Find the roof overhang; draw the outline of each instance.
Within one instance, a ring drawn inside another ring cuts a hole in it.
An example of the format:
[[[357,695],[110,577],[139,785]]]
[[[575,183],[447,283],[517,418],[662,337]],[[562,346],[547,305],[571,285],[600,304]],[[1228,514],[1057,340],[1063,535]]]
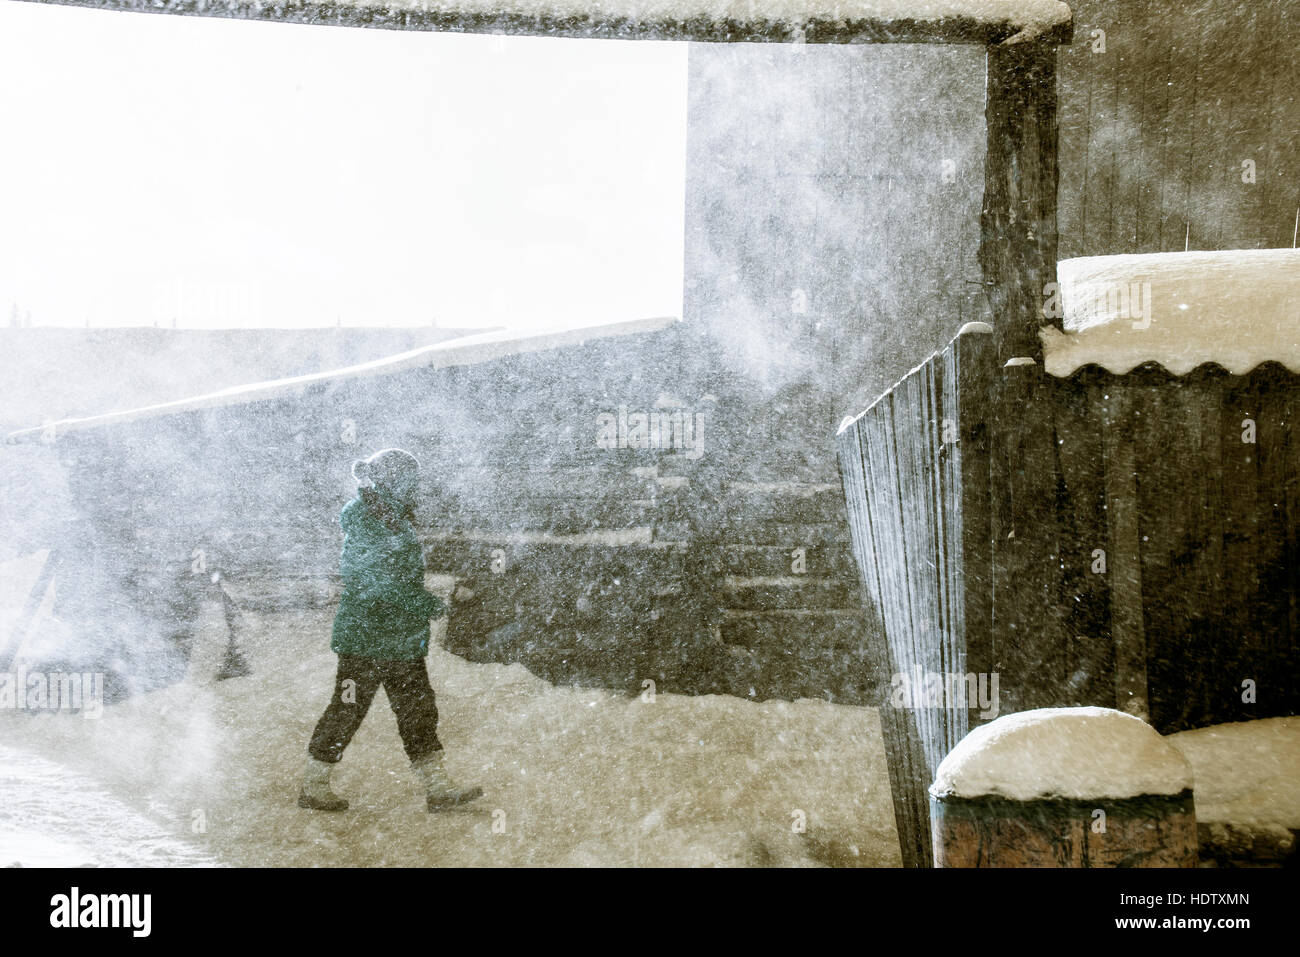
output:
[[[31,0],[110,10],[401,30],[609,39],[721,42],[838,43],[968,43],[991,45],[1036,39],[1063,44],[1071,39],[1072,15],[1068,5],[1057,0],[733,0],[421,0],[273,0]]]

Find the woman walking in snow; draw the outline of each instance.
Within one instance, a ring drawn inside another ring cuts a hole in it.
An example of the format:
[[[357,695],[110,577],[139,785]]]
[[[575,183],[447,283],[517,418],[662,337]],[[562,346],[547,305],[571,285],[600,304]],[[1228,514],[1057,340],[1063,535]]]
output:
[[[331,649],[339,655],[334,695],[313,733],[308,749],[310,758],[298,800],[299,807],[330,811],[347,810],[348,802],[331,792],[329,775],[363,720],[381,684],[395,713],[405,752],[425,786],[429,812],[472,801],[482,795],[481,787],[458,788],[445,773],[442,746],[437,736],[437,710],[424,659],[428,650],[430,620],[443,616],[446,605],[423,587],[424,564],[412,517],[418,486],[418,461],[402,449],[386,449],[353,464],[352,473],[359,483],[358,495],[342,509],[340,520],[345,536],[341,557],[343,592],[333,627]]]

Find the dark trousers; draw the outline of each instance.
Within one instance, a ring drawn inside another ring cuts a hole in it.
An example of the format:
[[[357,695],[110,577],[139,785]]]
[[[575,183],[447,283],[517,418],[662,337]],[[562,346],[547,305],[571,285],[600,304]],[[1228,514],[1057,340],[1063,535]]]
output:
[[[413,762],[443,748],[437,736],[437,710],[424,659],[380,660],[340,654],[333,697],[317,725],[309,745],[309,754],[318,761],[336,763],[366,716],[378,688],[382,685],[397,719],[398,729],[408,758]]]

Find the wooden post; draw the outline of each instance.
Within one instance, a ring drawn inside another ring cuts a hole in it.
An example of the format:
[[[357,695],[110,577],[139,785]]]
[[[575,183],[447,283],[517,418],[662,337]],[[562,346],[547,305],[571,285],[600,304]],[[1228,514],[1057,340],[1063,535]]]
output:
[[[60,564],[60,554],[57,548],[51,548],[21,611],[18,620],[5,644],[0,645],[0,673],[8,672],[20,652],[32,620],[36,615],[48,591]],[[19,689],[19,693],[25,693],[24,689]]]
[[[1053,420],[1053,398],[1048,377],[1036,362],[1021,356],[1002,368],[993,446],[993,631],[992,670],[1000,674],[1003,712],[1058,705],[1064,691],[1070,637],[1064,626],[1068,613],[1063,601],[1062,554],[1059,529],[1057,448]]]
[[[935,867],[1196,867],[1198,862],[1192,767],[1181,753],[1152,727],[1112,708],[1040,708],[1003,716],[965,737],[941,763],[930,791]]]
[[[1045,285],[1054,281],[1057,251],[1057,135],[1056,44],[1039,40],[987,48],[986,112],[987,145],[979,259],[984,283],[989,296],[998,355],[1003,360],[1024,356],[1041,360],[1042,353],[1037,331],[1045,322],[1060,326],[1060,319],[1044,319]]]
[[[935,868],[1192,868],[1198,865],[1198,847],[1194,800],[1190,790],[1177,795],[1148,795],[1120,799],[1100,797],[1089,800],[1038,799],[1019,801],[996,797],[931,799]],[[1099,819],[1105,822],[1104,830],[1096,827]]]

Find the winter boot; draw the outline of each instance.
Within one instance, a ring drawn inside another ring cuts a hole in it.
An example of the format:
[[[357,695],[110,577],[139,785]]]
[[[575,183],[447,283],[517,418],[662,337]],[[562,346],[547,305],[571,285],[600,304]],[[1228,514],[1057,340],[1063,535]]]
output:
[[[452,781],[445,770],[443,750],[436,750],[411,764],[424,783],[427,796],[427,811],[434,812],[470,802],[482,796],[483,792],[481,787],[458,787]]]
[[[348,809],[348,802],[334,794],[331,789],[329,780],[333,765],[313,758],[309,761],[298,799],[298,806],[302,808],[326,811],[342,811]]]

